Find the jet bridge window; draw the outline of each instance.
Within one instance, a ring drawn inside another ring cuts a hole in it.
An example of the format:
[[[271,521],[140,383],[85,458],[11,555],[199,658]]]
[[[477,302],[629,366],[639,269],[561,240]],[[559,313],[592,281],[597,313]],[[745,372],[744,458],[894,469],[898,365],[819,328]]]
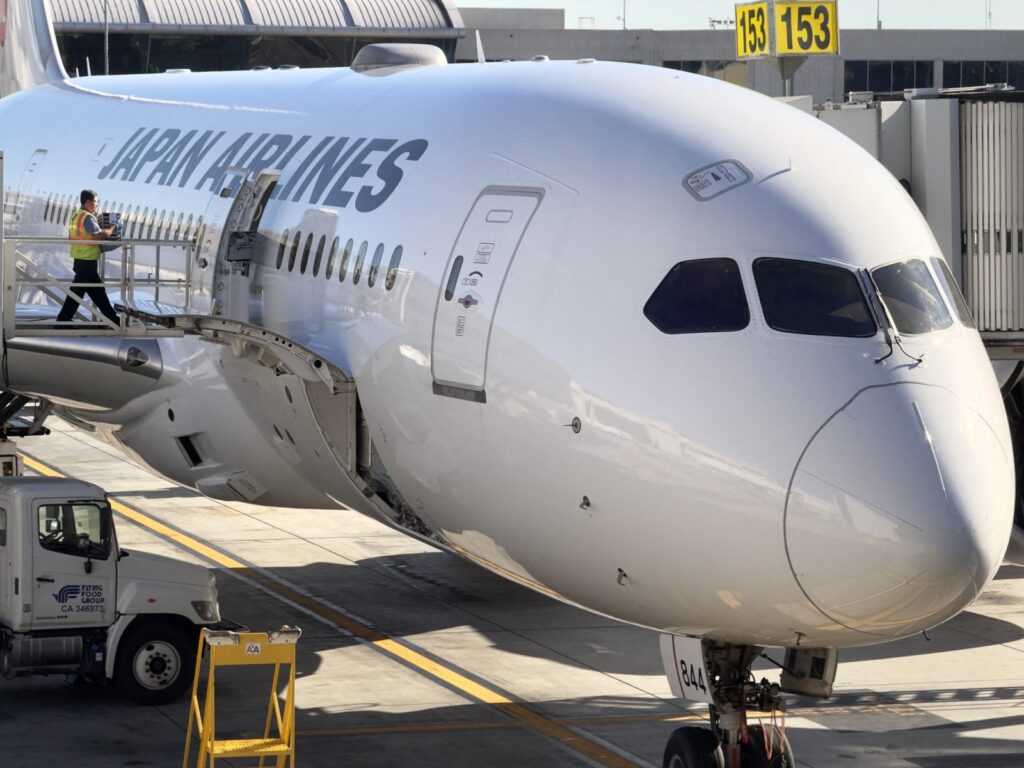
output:
[[[112,529],[110,508],[105,504],[97,502],[72,502],[74,503],[41,505],[38,509],[38,541],[44,549],[76,556],[104,560],[109,557],[112,543]]]
[[[742,280],[736,262],[728,257],[679,262],[675,264],[644,306],[644,315],[665,334],[738,331],[747,327],[750,317]]]
[[[919,259],[912,259],[874,269],[871,274],[898,331],[908,335],[922,334],[951,327],[952,319],[925,262]]]
[[[764,258],[754,261],[753,272],[766,322],[773,329],[789,333],[842,337],[870,337],[875,335],[877,329],[856,276],[849,270],[841,267],[813,262],[773,258]]]

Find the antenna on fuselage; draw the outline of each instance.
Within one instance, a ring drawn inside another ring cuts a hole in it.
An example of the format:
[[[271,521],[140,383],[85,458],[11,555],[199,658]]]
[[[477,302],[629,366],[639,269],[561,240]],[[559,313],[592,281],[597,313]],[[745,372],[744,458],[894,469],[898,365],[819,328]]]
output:
[[[476,46],[478,62],[482,64],[486,64],[486,60],[483,49],[481,37],[479,29],[477,29],[475,37],[476,39]]]

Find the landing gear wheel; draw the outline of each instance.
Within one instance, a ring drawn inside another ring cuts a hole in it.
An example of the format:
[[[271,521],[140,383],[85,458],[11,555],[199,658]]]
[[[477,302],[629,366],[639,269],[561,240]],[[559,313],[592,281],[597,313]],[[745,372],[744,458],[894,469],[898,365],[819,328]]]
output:
[[[794,756],[788,741],[777,726],[750,726],[748,730],[749,742],[741,746],[742,764],[744,768],[795,768],[796,764]]]
[[[722,752],[713,733],[704,727],[681,727],[672,733],[665,748],[662,768],[723,768],[724,762]]]
[[[173,624],[161,622],[148,622],[130,628],[120,643],[115,673],[115,682],[122,692],[139,703],[149,705],[167,704],[177,700],[192,682],[195,664],[195,645],[189,634]]]

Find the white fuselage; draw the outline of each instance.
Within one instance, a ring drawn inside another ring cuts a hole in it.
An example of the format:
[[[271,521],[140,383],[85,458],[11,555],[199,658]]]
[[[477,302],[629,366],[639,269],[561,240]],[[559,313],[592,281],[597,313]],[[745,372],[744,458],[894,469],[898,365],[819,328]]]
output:
[[[223,170],[229,166],[281,168],[280,194],[265,209],[251,275],[250,320],[311,348],[353,376],[377,457],[406,503],[448,546],[497,571],[604,614],[658,628],[765,645],[857,645],[900,637],[936,625],[966,607],[992,577],[1011,533],[1013,456],[1000,395],[977,332],[956,320],[946,329],[903,337],[905,350],[887,357],[886,333],[851,339],[780,332],[766,324],[751,269],[756,258],[783,257],[864,270],[910,257],[924,259],[937,280],[939,249],[912,201],[882,167],[849,141],[806,115],[746,90],[667,70],[604,63],[534,62],[413,68],[366,74],[340,70],[163,75],[75,80],[73,86],[45,86],[0,100],[0,122],[8,185],[22,197],[18,235],[63,234],[67,222],[45,215],[53,199],[94,187],[103,209],[160,211],[185,238],[188,221],[205,217],[202,239],[208,260],[191,302],[209,312],[215,293],[216,214]],[[192,486],[227,466],[261,479],[267,503],[325,507],[332,499],[358,507],[329,458],[323,432],[292,404],[296,385],[288,376],[257,378],[225,347],[190,338],[160,340],[165,373],[117,407],[99,408],[84,384],[21,386],[63,401],[157,471]],[[730,258],[739,265],[751,321],[739,332],[665,334],[644,315],[644,304],[676,263],[707,258]],[[514,233],[507,269],[479,269],[471,306],[453,312],[444,291],[453,262],[463,252],[481,195],[525,228]],[[684,186],[691,173],[730,160],[749,171],[750,181],[706,200]],[[190,467],[172,439],[195,433],[208,460]],[[334,237],[341,242],[330,280],[324,271]],[[396,246],[403,248],[392,287],[385,280]],[[339,281],[341,252],[350,238],[355,249]],[[363,241],[368,245],[358,284],[353,275]],[[317,274],[311,274],[321,236],[327,244]],[[372,287],[368,275],[379,244],[384,245]],[[16,355],[11,363],[11,388],[20,388]],[[47,151],[33,172],[25,171],[39,149]]]

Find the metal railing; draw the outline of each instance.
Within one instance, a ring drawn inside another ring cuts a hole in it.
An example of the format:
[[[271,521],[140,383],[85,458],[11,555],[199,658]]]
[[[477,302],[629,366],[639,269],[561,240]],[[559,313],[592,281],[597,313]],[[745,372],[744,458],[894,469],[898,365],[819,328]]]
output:
[[[191,312],[196,246],[194,241],[146,239],[103,241],[97,244],[103,248],[98,265],[99,283],[77,283],[73,277],[57,278],[50,271],[58,263],[71,267],[70,242],[67,238],[27,237],[3,237],[2,291],[0,311],[5,339],[20,336],[137,335],[167,335],[180,333],[135,319],[126,312],[119,312],[119,323],[111,322],[97,310],[87,296],[76,293],[74,298],[80,302],[73,320],[61,321],[56,320],[57,311],[73,288],[101,287],[117,293],[110,303],[132,305],[142,300],[157,305],[165,304],[184,314]]]

